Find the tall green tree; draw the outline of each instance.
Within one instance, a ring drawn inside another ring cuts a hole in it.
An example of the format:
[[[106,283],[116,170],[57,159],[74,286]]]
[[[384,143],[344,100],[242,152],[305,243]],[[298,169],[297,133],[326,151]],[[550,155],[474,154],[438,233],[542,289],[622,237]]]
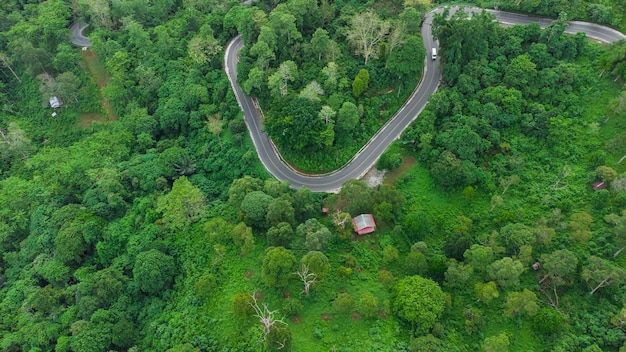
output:
[[[157,211],[163,213],[163,224],[170,230],[174,232],[183,230],[187,228],[192,224],[202,219],[206,215],[205,202],[205,198],[201,191],[190,182],[187,178],[183,176],[175,180],[171,191],[166,195],[159,197],[157,204]]]
[[[417,275],[407,277],[401,280],[394,286],[393,293],[392,309],[399,317],[412,324],[415,330],[421,333],[428,331],[434,324],[443,312],[445,300],[443,292],[437,283],[429,279]]]
[[[176,267],[174,259],[170,256],[156,249],[152,249],[147,251],[139,253],[136,258],[133,268],[133,280],[143,292],[152,295],[157,295],[170,287],[173,282],[174,276],[176,272]]]
[[[295,269],[295,266],[297,261],[293,253],[289,250],[282,247],[269,247],[265,250],[262,265],[262,279],[267,286],[280,288],[287,286]]]

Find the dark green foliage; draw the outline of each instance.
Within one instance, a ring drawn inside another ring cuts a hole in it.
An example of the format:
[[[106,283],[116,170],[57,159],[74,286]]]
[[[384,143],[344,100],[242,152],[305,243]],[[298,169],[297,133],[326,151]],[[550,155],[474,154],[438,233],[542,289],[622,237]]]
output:
[[[282,247],[268,247],[265,251],[262,268],[262,277],[265,284],[272,287],[285,287],[293,276],[292,274],[295,269],[296,259],[292,252]]]
[[[289,316],[293,316],[297,315],[303,310],[303,306],[299,299],[291,297],[284,300],[282,306],[282,311],[285,315]]]
[[[549,335],[558,331],[562,329],[563,325],[563,318],[559,312],[551,308],[541,308],[538,312],[533,318],[533,326],[534,330],[541,334]]]
[[[400,166],[402,162],[402,158],[400,152],[398,148],[393,146],[385,151],[381,156],[378,162],[378,166],[376,166],[380,169],[386,169],[390,171],[394,170]]]
[[[291,246],[300,249],[305,248],[311,251],[323,251],[330,240],[332,235],[328,228],[319,222],[316,218],[307,220],[304,224],[300,224],[296,229],[295,239]]]
[[[210,273],[206,273],[199,277],[195,285],[195,293],[200,297],[205,298],[210,298],[213,293],[213,291],[217,288],[218,284],[215,275]]]
[[[290,224],[285,222],[281,222],[276,225],[269,228],[266,234],[267,238],[268,245],[273,246],[282,246],[284,247],[289,245],[293,239],[294,232]]]
[[[133,276],[134,280],[142,291],[153,295],[161,293],[171,285],[176,269],[173,258],[156,249],[152,249],[138,254],[133,268]]]
[[[249,193],[244,197],[240,207],[242,211],[246,217],[249,221],[251,225],[262,226],[265,222],[266,215],[268,212],[268,208],[272,202],[273,198],[261,191],[254,191]]]
[[[223,70],[221,53],[208,51],[213,43],[222,47],[239,31],[247,43],[240,56],[240,81],[245,90],[257,95],[268,124],[287,132],[281,150],[297,167],[329,171],[348,160],[406,99],[421,71],[424,53],[418,36],[422,6],[404,8],[400,2],[355,3],[301,0],[240,6],[233,2],[171,1],[105,1],[100,14],[92,1],[4,1],[0,7],[0,127],[12,142],[0,144],[0,350],[12,351],[145,351],[288,350],[348,349],[357,351],[458,350],[492,349],[574,351],[623,349],[623,227],[620,220],[625,203],[623,193],[622,79],[625,75],[624,42],[601,47],[579,35],[564,35],[565,22],[559,20],[543,34],[537,26],[499,28],[485,14],[438,24],[444,81],[399,145],[419,161],[395,183],[372,189],[352,180],[338,196],[318,194],[267,178],[250,142],[235,96]],[[407,275],[427,275],[445,285],[444,305],[451,312],[414,340],[408,324],[398,324],[390,288]],[[396,47],[387,36],[365,66],[348,49],[344,35],[354,13],[364,12],[366,5],[398,29],[400,20],[407,34]],[[591,18],[623,27],[623,4],[613,0],[600,3],[503,0],[498,6],[571,18]],[[373,213],[379,223],[377,232],[350,242],[336,240],[331,217],[321,215],[322,199],[332,212]],[[250,304],[256,286],[259,305],[281,308],[274,317],[295,314],[287,329],[272,329],[265,346],[259,347],[259,326]],[[298,237],[292,252],[265,264],[264,247],[291,245],[294,226],[313,218],[330,230],[324,236]],[[238,226],[233,242],[233,229],[243,219],[239,211],[247,195],[258,190],[273,198],[254,227]],[[325,277],[315,287],[315,295],[301,302],[296,297],[301,285],[293,274],[304,261]],[[71,18],[88,18],[87,32],[94,45],[84,52],[67,42]],[[284,95],[273,95],[268,79],[288,59],[296,63]],[[509,284],[504,255],[523,264],[518,286],[499,288]],[[312,104],[296,96],[314,79],[325,89]],[[333,314],[332,302],[341,291],[353,298],[348,314]],[[362,68],[370,75],[366,89],[355,99],[352,84]],[[47,101],[53,92],[66,102],[53,119]],[[541,304],[537,314],[526,308],[533,297],[553,305],[558,294],[559,310]],[[610,184],[605,191],[591,192],[590,183],[597,178]],[[318,114],[324,105],[338,113],[328,123]],[[273,274],[288,286],[279,289],[263,284]],[[449,187],[450,193],[434,186],[427,170]],[[399,161],[395,145],[380,163]],[[459,225],[460,214],[473,221],[472,227]],[[305,248],[324,243],[324,254]],[[538,271],[530,269],[534,260],[543,264]],[[231,310],[238,292],[237,314]]]
[[[267,337],[267,344],[270,351],[290,351],[292,346],[292,337],[291,332],[288,327],[283,328],[273,328],[270,332]]]
[[[324,277],[331,270],[331,266],[327,257],[322,252],[316,251],[310,251],[302,257],[301,261],[301,265],[308,267],[309,271],[315,274],[320,279]]]
[[[255,311],[252,305],[253,303],[253,299],[251,295],[246,293],[237,293],[232,299],[232,304],[233,310],[236,316],[241,319],[244,319],[253,315]]]

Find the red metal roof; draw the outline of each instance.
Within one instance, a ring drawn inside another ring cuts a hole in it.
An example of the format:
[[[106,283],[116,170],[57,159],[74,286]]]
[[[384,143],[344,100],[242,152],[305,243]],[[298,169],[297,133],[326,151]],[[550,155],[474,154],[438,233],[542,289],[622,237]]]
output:
[[[352,219],[352,222],[354,226],[354,231],[361,235],[373,232],[376,226],[374,218],[372,214],[362,214]]]

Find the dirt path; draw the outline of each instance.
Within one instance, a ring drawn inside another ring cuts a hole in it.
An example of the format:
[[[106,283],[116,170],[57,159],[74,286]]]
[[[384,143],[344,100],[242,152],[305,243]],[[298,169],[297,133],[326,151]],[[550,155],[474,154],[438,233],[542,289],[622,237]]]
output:
[[[102,92],[102,88],[108,84],[110,78],[107,73],[102,63],[98,59],[96,53],[90,50],[83,50],[82,53],[88,68],[98,87],[100,93],[102,106],[111,120],[117,120],[118,116],[114,115],[111,108],[110,102],[103,96]]]

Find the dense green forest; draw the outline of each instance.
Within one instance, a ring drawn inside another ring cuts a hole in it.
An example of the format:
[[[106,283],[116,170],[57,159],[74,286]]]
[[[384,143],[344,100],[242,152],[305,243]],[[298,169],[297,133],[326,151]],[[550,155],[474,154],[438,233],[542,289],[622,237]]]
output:
[[[272,179],[258,160],[223,67],[223,47],[238,33],[246,42],[239,67],[241,87],[258,98],[265,111],[267,129],[294,164],[307,169],[329,170],[344,162],[397,110],[419,79],[424,52],[419,32],[421,17],[431,4],[424,0],[371,2],[311,0],[263,1],[251,6],[232,1],[8,0],[0,4],[0,347],[4,351],[556,351],[626,351],[626,164],[620,163],[626,151],[626,42],[602,46],[579,35],[563,35],[564,19],[588,19],[623,28],[624,1],[498,1],[494,6],[561,18],[543,32],[536,26],[499,27],[488,14],[434,19],[434,33],[441,45],[442,85],[422,114],[380,160],[379,166],[391,170],[383,185],[372,188],[357,180],[347,182],[338,194],[316,194]],[[368,48],[355,45],[357,27],[365,20],[374,23],[382,38]],[[70,44],[70,24],[83,20],[94,46],[84,51]],[[374,233],[356,237],[349,217],[371,212],[379,225]],[[64,103],[53,117],[48,98],[58,95]]]

